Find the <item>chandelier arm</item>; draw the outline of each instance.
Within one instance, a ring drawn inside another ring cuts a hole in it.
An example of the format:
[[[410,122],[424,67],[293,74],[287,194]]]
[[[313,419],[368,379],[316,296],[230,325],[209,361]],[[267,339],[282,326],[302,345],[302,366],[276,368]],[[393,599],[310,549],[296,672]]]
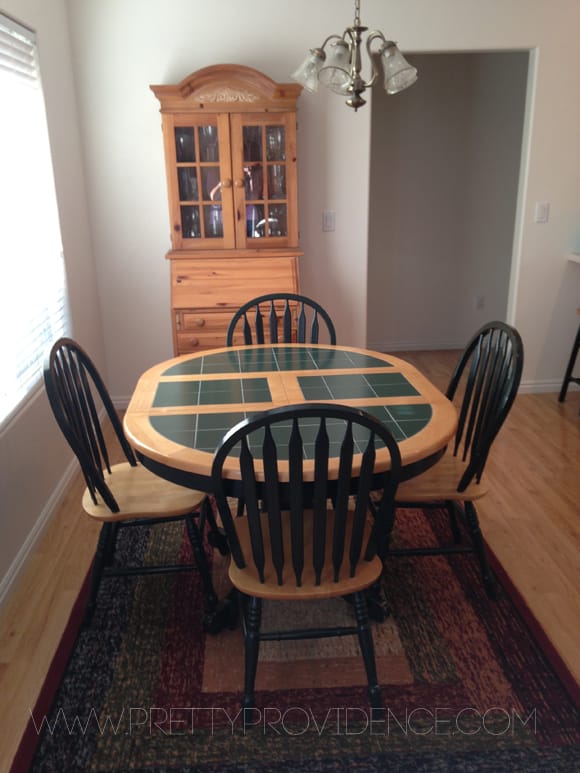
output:
[[[391,45],[394,45],[392,41],[387,41],[381,31],[370,31],[366,41],[366,47],[372,69],[372,74],[371,78],[367,84],[367,88],[373,85],[379,75],[379,73],[372,55],[377,53],[380,55],[385,49]],[[372,44],[375,40],[379,40],[383,43],[376,51],[372,52]]]
[[[345,40],[345,38],[343,34],[342,38],[340,35],[336,34],[332,34],[327,37],[319,48],[318,50],[324,51],[324,50],[328,43],[332,40]],[[348,30],[344,33],[345,35]]]

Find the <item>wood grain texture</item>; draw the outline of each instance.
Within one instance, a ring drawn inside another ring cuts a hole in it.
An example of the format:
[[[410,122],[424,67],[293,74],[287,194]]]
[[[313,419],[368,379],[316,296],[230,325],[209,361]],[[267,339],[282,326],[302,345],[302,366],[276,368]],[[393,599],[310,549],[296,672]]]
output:
[[[557,402],[557,394],[527,394],[518,396],[513,409],[495,443],[484,475],[490,490],[477,506],[486,540],[570,671],[580,680],[578,633],[580,629],[579,568],[580,439],[579,392],[572,391],[563,405]],[[83,515],[81,504],[84,483],[79,475],[68,491],[0,616],[0,726],[3,732],[0,747],[0,772],[8,771],[19,742],[78,593],[92,559],[100,525]],[[414,364],[440,389],[445,388],[458,352],[396,352]]]

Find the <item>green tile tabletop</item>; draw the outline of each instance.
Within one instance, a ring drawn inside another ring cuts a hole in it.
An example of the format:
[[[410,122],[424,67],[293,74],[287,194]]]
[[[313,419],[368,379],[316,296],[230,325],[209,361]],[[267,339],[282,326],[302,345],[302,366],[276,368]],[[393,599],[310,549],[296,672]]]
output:
[[[193,355],[185,355],[154,366],[140,377],[125,416],[125,432],[138,453],[180,471],[193,473],[197,482],[208,481],[215,448],[227,432],[239,422],[261,411],[280,406],[306,402],[335,402],[357,406],[372,414],[389,428],[399,443],[403,465],[412,465],[441,452],[456,429],[456,414],[452,404],[423,375],[407,362],[394,356],[352,347],[308,344],[267,345],[235,347],[206,351]],[[313,451],[308,439],[308,428],[300,427],[304,434],[304,457],[310,459]],[[277,429],[283,436],[291,427]],[[354,437],[361,448],[365,439]],[[331,445],[333,428],[329,427]]]

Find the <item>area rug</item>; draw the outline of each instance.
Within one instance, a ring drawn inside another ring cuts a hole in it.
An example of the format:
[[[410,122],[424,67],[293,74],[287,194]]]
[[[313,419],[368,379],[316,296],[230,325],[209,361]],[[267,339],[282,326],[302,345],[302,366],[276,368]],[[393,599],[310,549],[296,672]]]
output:
[[[104,580],[92,624],[81,630],[49,710],[41,703],[31,710],[30,725],[15,762],[14,770],[139,772],[224,771],[573,771],[579,757],[580,728],[574,702],[503,586],[494,602],[486,597],[473,556],[390,558],[382,582],[392,615],[384,622],[373,624],[378,669],[385,709],[381,717],[371,717],[356,638],[262,643],[256,686],[257,709],[243,713],[238,707],[243,681],[243,642],[240,629],[205,635],[202,626],[203,599],[198,575],[188,574]],[[188,542],[180,525],[171,524],[142,535],[123,533],[122,559],[152,563],[174,555],[190,561]],[[265,604],[263,628],[329,620],[352,624],[352,611],[342,599],[312,604]],[[449,540],[444,513],[407,510],[397,525],[396,545],[431,544]],[[212,570],[220,597],[228,593],[227,559],[211,554]]]

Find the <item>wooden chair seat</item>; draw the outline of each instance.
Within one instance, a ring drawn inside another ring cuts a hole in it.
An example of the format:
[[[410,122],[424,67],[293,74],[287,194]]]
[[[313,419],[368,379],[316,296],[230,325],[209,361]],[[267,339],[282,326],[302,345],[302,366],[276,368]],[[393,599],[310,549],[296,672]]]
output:
[[[134,518],[158,518],[185,515],[199,508],[206,497],[205,493],[185,488],[160,478],[141,465],[133,466],[126,462],[111,466],[111,472],[105,471],[104,475],[106,484],[113,494],[120,508],[120,512],[112,512],[97,493],[97,503],[93,502],[89,488],[85,489],[82,500],[83,508],[88,515],[100,521],[107,522],[121,521]]]
[[[334,531],[334,511],[327,511],[327,534],[324,567],[320,584],[316,586],[313,568],[308,562],[305,566],[301,585],[297,586],[291,563],[285,566],[283,573],[283,584],[279,586],[271,553],[266,553],[266,562],[264,570],[264,583],[260,582],[255,565],[248,563],[245,568],[239,568],[232,560],[229,570],[229,575],[233,585],[246,595],[279,600],[310,600],[347,595],[369,587],[378,579],[382,571],[382,562],[376,554],[370,561],[361,561],[354,577],[349,577],[348,558],[346,556],[339,582],[334,581],[332,569],[332,535]],[[242,551],[247,557],[253,553],[248,518],[241,518],[237,524],[237,533]],[[287,546],[291,545],[290,526],[290,513],[285,512],[281,513],[283,544]],[[305,529],[304,546],[305,557],[313,554],[312,533]],[[267,512],[261,516],[265,544],[270,544],[270,536]],[[347,545],[350,541],[354,513],[350,511],[347,517]],[[312,524],[312,511],[304,511],[305,524]],[[364,543],[369,539],[371,524],[369,520],[364,535]]]
[[[474,501],[484,496],[487,492],[488,488],[484,481],[478,483],[473,479],[464,491],[460,492],[457,489],[457,484],[467,468],[467,463],[455,456],[448,450],[444,456],[433,466],[420,475],[410,479],[400,484],[397,491],[397,501],[417,503],[430,502],[439,500],[454,501]]]

